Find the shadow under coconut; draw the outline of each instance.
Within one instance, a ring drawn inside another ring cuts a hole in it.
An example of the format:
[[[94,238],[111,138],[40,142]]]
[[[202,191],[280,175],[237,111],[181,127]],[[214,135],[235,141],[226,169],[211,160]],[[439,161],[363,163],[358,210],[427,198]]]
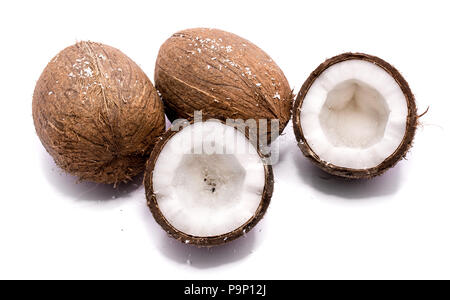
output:
[[[132,192],[138,189],[142,185],[143,177],[143,173],[138,175],[131,182],[118,184],[115,188],[113,185],[96,183],[85,181],[80,182],[78,178],[67,173],[56,165],[50,155],[44,150],[42,150],[41,163],[44,176],[58,191],[75,199],[86,200],[100,200],[104,201],[127,197]]]
[[[182,265],[188,265],[191,267],[199,269],[208,269],[218,267],[241,260],[251,254],[255,248],[256,244],[255,234],[261,234],[261,222],[254,228],[244,236],[223,245],[209,248],[200,248],[193,245],[184,244],[172,238],[157,224],[148,208],[142,209],[142,215],[145,225],[149,232],[149,237],[151,237],[157,248],[164,256],[173,261]]]
[[[166,235],[161,234],[160,239],[160,250],[165,256],[178,263],[183,264],[187,264],[194,268],[203,269],[218,267],[230,263],[238,261],[246,257],[252,253],[255,245],[255,230],[259,230],[254,228],[248,234],[226,244],[209,248],[201,248],[191,245],[184,244]]]
[[[399,189],[402,176],[402,166],[401,162],[381,175],[371,179],[346,179],[331,175],[322,170],[304,157],[298,148],[298,155],[294,155],[294,161],[299,175],[304,182],[325,194],[337,196],[346,199],[354,200],[359,199],[365,199],[395,194]]]

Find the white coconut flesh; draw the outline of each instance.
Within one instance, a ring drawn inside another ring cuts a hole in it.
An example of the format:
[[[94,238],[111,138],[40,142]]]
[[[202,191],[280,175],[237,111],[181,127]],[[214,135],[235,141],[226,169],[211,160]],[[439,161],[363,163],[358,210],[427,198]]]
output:
[[[167,221],[176,229],[186,234],[198,237],[206,237],[222,235],[230,232],[242,226],[254,216],[260,204],[265,184],[265,171],[263,163],[255,148],[243,134],[234,128],[219,122],[211,121],[195,123],[184,128],[170,138],[158,156],[153,173],[153,188],[160,211]]]
[[[366,169],[378,166],[398,148],[405,134],[408,110],[407,101],[400,87],[392,76],[382,68],[370,62],[355,59],[345,61],[332,65],[319,75],[313,83],[303,101],[300,114],[301,126],[305,140],[313,151],[319,156],[322,161],[341,167],[356,169]]]

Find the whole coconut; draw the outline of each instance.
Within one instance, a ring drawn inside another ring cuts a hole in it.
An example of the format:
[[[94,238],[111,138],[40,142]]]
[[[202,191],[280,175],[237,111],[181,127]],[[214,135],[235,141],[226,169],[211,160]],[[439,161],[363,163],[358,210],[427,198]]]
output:
[[[262,50],[252,43],[234,34],[216,29],[197,28],[184,30],[174,34],[161,46],[155,68],[155,85],[161,94],[169,119],[184,118],[189,119],[193,117],[195,111],[201,111],[206,119],[213,118],[223,120],[230,119],[257,120],[264,119],[269,120],[278,118],[281,133],[290,119],[293,95],[288,82],[282,71],[270,57]]]
[[[63,50],[47,65],[38,81],[34,92],[32,112],[36,131],[42,143],[57,165],[69,173],[77,176],[82,180],[111,184],[127,181],[145,169],[145,162],[151,151],[157,137],[163,133],[165,128],[163,105],[153,85],[141,69],[127,56],[113,47],[93,42],[80,42]]]

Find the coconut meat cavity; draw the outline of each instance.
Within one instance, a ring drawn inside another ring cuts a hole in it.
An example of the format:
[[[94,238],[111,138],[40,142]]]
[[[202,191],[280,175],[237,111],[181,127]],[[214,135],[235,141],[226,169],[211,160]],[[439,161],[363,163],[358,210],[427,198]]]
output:
[[[265,183],[265,172],[263,163],[256,150],[244,135],[234,128],[219,122],[209,121],[200,123],[195,123],[186,127],[176,134],[167,142],[157,159],[153,173],[153,185],[159,209],[168,222],[177,230],[189,235],[200,237],[207,237],[216,236],[228,233],[240,227],[252,218],[260,205]]]
[[[313,83],[304,99],[300,115],[301,126],[306,141],[313,151],[323,160],[336,166],[357,169],[365,169],[377,166],[393,153],[401,143],[405,134],[408,110],[407,101],[400,87],[391,75],[382,68],[370,62],[354,59],[334,64],[324,71]]]

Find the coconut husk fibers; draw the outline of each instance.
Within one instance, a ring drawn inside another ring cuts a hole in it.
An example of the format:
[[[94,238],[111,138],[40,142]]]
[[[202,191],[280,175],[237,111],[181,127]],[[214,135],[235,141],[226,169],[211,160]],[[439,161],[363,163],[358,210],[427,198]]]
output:
[[[128,180],[144,170],[146,159],[149,155],[157,137],[163,133],[165,128],[163,105],[153,85],[141,69],[127,56],[113,47],[93,42],[80,42],[65,49],[50,61],[37,82],[33,97],[32,111],[36,131],[44,147],[53,158],[58,166],[81,179],[101,183],[114,184]]]
[[[155,72],[155,86],[162,96],[168,118],[172,121],[178,118],[188,119],[192,118],[195,110],[202,110],[204,120],[212,118],[223,120],[228,119],[279,119],[281,133],[290,119],[293,100],[293,95],[288,82],[282,71],[270,57],[262,50],[252,43],[234,34],[216,29],[195,28],[181,31],[174,34],[161,46],[156,63]],[[270,139],[270,124],[267,131]]]
[[[303,85],[295,101],[293,112],[293,126],[298,145],[305,156],[324,171],[337,176],[356,179],[363,178],[371,178],[375,176],[380,175],[392,167],[400,160],[405,157],[412,144],[418,120],[416,105],[414,96],[408,84],[401,74],[391,65],[385,61],[377,57],[361,53],[344,53],[326,60],[313,71]],[[336,166],[328,162],[324,161],[313,151],[304,137],[300,121],[300,114],[303,101],[311,86],[318,76],[328,68],[337,63],[352,59],[356,59],[368,61],[382,68],[391,75],[400,87],[407,101],[408,113],[406,121],[406,131],[401,143],[395,151],[381,163],[375,167],[367,169],[355,169]]]
[[[199,247],[210,247],[225,244],[242,236],[249,232],[263,217],[269,205],[273,193],[274,183],[273,171],[271,165],[264,165],[265,179],[265,183],[263,192],[261,198],[260,204],[252,218],[243,225],[228,233],[216,236],[206,237],[201,237],[190,235],[178,230],[169,223],[160,210],[158,204],[155,193],[153,189],[153,173],[157,159],[168,141],[180,131],[167,130],[164,135],[160,137],[158,142],[155,146],[147,163],[146,170],[144,174],[144,182],[147,204],[153,216],[158,224],[173,238],[183,243],[195,245]],[[263,159],[263,155],[258,151],[259,156]]]

